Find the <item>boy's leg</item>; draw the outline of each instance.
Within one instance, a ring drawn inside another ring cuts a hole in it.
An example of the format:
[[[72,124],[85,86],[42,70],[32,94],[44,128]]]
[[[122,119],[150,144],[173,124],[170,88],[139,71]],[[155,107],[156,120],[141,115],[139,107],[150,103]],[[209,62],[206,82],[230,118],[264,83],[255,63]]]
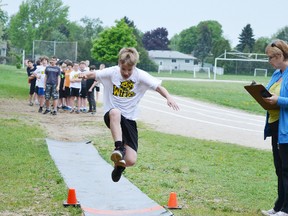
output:
[[[126,163],[126,167],[129,167],[135,165],[137,158],[137,153],[134,149],[129,146],[125,144],[124,147],[125,145],[125,155],[124,159]]]
[[[119,162],[121,162],[117,165],[124,166],[126,165],[124,159],[125,154],[125,150],[124,145],[122,141],[122,137],[121,118],[121,114],[120,110],[116,109],[111,109],[109,112],[109,125],[112,136],[115,143],[115,149],[112,154],[111,156],[111,160],[116,164]]]
[[[39,108],[38,112],[41,113],[42,113],[45,100],[44,95],[44,89],[42,88],[38,88],[38,95],[37,93],[38,97],[39,104]]]
[[[111,175],[112,179],[114,182],[118,182],[120,179],[122,174],[126,167],[134,165],[137,159],[137,152],[129,146],[127,145],[125,145],[125,152],[126,152],[124,156],[124,160],[121,160],[117,162],[115,162],[114,170],[113,170]],[[121,165],[121,161],[124,161],[125,163],[125,167],[122,163]],[[112,158],[113,153],[118,150],[114,150],[111,156]]]
[[[46,84],[48,85],[46,85],[45,94],[45,99],[46,109],[44,113],[42,114],[46,114],[50,112],[50,106],[51,90],[52,90],[51,85]]]
[[[115,142],[115,149],[111,155],[111,159],[115,164],[114,169],[112,173],[112,180],[117,183],[121,177],[122,173],[126,167],[134,165],[137,159],[138,138],[137,125],[135,121],[131,121],[124,118],[121,113],[118,109],[112,109],[107,113],[106,113],[104,117],[106,125],[110,128],[112,136]],[[130,140],[132,146],[126,145],[125,140]],[[124,139],[122,142],[122,138]]]
[[[122,141],[116,141],[115,144],[115,148],[111,155],[110,159],[115,163],[115,165],[119,166],[126,167],[126,163],[125,158],[126,150],[123,144],[122,145]]]
[[[52,114],[55,115],[57,114],[57,110],[59,95],[59,93],[56,88],[56,85],[53,85],[52,88],[51,95],[53,99],[53,106],[54,112],[53,110]]]

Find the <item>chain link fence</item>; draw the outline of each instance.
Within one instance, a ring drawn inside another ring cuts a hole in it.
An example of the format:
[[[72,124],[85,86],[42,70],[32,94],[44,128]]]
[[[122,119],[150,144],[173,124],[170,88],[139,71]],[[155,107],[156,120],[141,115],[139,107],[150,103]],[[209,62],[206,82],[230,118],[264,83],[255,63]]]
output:
[[[39,57],[44,56],[44,55],[49,57],[54,56],[55,56],[59,59],[69,59],[72,61],[77,61],[77,42],[57,41],[56,41],[35,40],[33,42],[32,58],[35,60],[39,59]]]

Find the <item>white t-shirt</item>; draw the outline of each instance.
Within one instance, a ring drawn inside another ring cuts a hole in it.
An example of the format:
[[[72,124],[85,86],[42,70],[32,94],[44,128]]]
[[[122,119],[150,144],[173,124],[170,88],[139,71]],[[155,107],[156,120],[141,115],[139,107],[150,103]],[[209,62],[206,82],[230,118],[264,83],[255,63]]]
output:
[[[119,66],[115,66],[95,71],[96,75],[96,80],[98,80],[103,84],[104,88],[104,95],[103,99],[104,105],[104,111],[105,113],[111,109],[115,108],[119,109],[124,117],[131,120],[136,120],[138,112],[138,104],[145,93],[148,89],[155,90],[161,84],[161,80],[155,78],[146,72],[140,69],[135,68],[132,74],[126,81],[121,75]]]
[[[79,75],[80,71],[77,71],[73,70],[70,74],[70,88],[74,88],[81,89],[81,80],[78,82],[79,81],[75,82],[71,82],[72,79],[77,79],[78,77],[78,73]]]
[[[44,86],[45,72],[46,66],[39,65],[38,67],[37,65],[37,69],[33,72],[36,76],[37,77],[36,82],[36,86],[41,87],[39,88],[44,88]]]

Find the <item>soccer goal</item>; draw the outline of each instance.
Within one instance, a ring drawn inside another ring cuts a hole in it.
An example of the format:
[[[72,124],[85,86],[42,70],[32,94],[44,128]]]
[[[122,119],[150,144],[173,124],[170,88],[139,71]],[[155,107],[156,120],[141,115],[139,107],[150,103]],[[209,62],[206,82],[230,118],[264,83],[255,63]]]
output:
[[[267,72],[268,70],[267,69],[259,68],[255,68],[254,71],[254,77],[264,75],[266,78],[267,76]]]
[[[208,79],[206,78],[210,79],[210,68],[208,67],[194,67],[193,70],[193,78],[203,78]]]
[[[234,62],[236,63],[234,67],[235,73],[233,74],[244,74],[253,76],[253,68],[254,70],[254,76],[260,73],[261,70],[262,74],[264,71],[264,75],[267,76],[267,69],[257,68],[260,67],[264,67],[268,68],[269,66],[269,62],[266,54],[258,53],[244,53],[236,51],[226,52],[226,49],[225,52],[215,59],[214,68],[214,80],[216,80],[216,74],[217,76],[216,70],[218,61],[227,61]],[[239,68],[240,62],[242,66],[248,66],[246,67],[241,67],[243,68]]]
[[[166,67],[168,66],[164,67],[163,65],[159,65],[158,68],[158,73],[159,75],[162,71],[162,73],[167,73],[172,74],[172,67],[170,66]]]

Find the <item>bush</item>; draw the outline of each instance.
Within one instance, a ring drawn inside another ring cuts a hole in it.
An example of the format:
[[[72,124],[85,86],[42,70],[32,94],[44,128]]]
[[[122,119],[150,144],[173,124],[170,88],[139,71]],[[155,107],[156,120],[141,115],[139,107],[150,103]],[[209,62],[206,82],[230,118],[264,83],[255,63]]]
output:
[[[18,62],[17,64],[16,62],[16,67],[17,69],[21,69],[22,65],[22,64]]]

